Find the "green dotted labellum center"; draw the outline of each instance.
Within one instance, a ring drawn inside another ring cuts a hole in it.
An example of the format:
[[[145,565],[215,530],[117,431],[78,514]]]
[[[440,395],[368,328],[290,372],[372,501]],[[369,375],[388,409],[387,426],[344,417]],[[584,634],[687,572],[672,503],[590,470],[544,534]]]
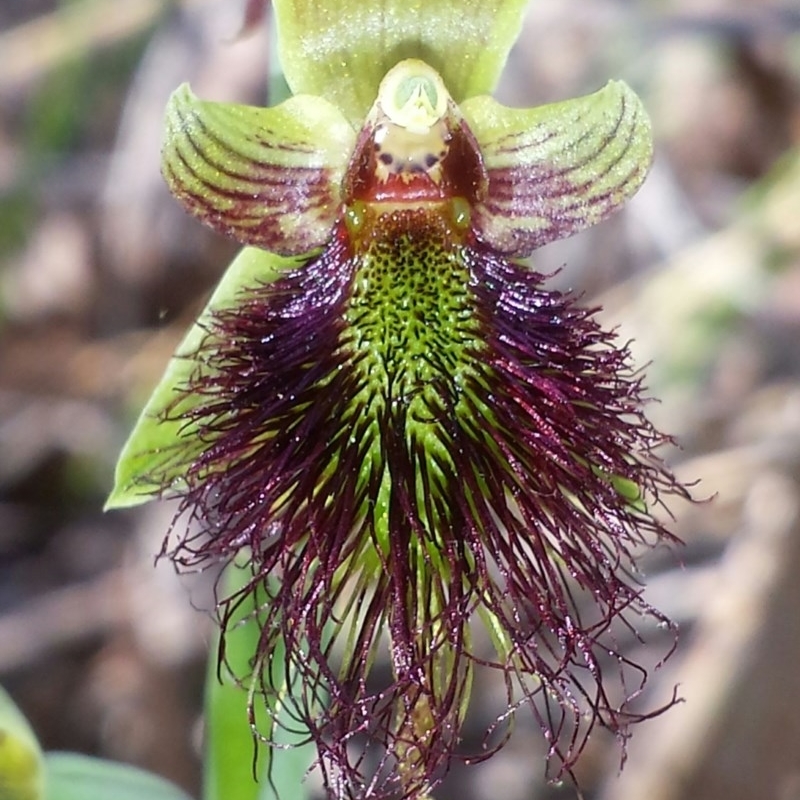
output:
[[[442,442],[442,424],[460,414],[461,398],[465,382],[478,371],[476,356],[482,348],[472,310],[471,273],[465,259],[463,204],[452,201],[415,207],[370,204],[356,210],[355,217],[365,218],[361,225],[349,228],[356,260],[354,284],[346,317],[349,332],[347,346],[353,350],[352,362],[359,373],[362,389],[356,401],[368,407],[367,416],[380,421],[391,415],[394,424],[383,428],[398,432],[408,448],[420,443],[435,464],[451,458]]]

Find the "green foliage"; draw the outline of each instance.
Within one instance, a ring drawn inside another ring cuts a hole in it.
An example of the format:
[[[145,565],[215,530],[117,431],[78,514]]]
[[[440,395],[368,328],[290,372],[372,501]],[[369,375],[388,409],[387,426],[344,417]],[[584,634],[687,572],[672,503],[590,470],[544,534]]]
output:
[[[5,691],[0,686],[0,800],[41,800],[44,780],[44,771],[41,752],[37,739],[26,719]]]
[[[180,407],[175,407],[178,390],[200,365],[192,359],[205,335],[211,309],[234,306],[244,288],[273,280],[283,270],[293,265],[295,261],[251,248],[245,248],[229,267],[203,313],[186,335],[139,418],[122,451],[116,467],[114,488],[106,503],[105,509],[130,507],[144,503],[161,494],[163,486],[174,482],[177,487],[194,448],[199,452],[206,444],[193,436],[184,416],[191,408],[190,400],[182,399]]]
[[[254,616],[259,602],[257,593],[248,596],[227,631],[224,667],[218,673],[216,656],[210,659],[206,698],[207,732],[205,759],[204,800],[304,800],[302,782],[314,756],[313,745],[286,748],[271,748],[254,736],[248,724],[250,694],[233,675],[248,675],[252,653],[257,651],[259,628]],[[191,800],[190,796],[170,782],[136,767],[75,753],[60,752],[42,753],[35,735],[26,719],[5,691],[0,686],[0,800]],[[295,745],[298,739],[274,724],[280,713],[272,703],[270,716],[258,712],[256,716],[261,734],[282,744]],[[229,583],[234,591],[247,574],[244,570],[232,568],[228,572]],[[283,663],[283,651],[273,654],[277,664]]]
[[[227,626],[224,637],[224,658],[219,661],[212,650],[206,687],[206,737],[203,800],[278,800],[282,798],[303,800],[302,782],[314,756],[313,744],[284,749],[269,747],[260,737],[268,738],[283,744],[294,745],[299,741],[277,724],[280,712],[274,701],[257,699],[253,704],[253,693],[241,679],[251,673],[254,654],[258,652],[260,632],[257,616],[260,607],[266,599],[262,590],[247,593]],[[226,594],[233,594],[245,585],[250,574],[248,570],[231,565],[226,576]],[[270,655],[272,679],[279,679],[280,667],[284,662],[284,649],[281,645]],[[284,675],[284,690],[289,691],[291,681]],[[258,735],[254,734],[248,722],[252,716]]]
[[[48,753],[43,755],[35,735],[26,719],[5,691],[0,686],[0,800],[192,800],[187,794],[166,780],[137,768],[75,753]]]
[[[191,800],[190,796],[171,783],[146,771],[122,764],[74,753],[50,753],[45,756],[46,778],[46,789],[43,800]]]

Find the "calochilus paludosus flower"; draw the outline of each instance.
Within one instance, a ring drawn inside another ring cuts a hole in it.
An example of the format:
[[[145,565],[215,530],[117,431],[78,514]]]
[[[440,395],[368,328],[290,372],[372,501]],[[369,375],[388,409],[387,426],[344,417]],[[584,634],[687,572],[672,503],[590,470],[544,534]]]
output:
[[[634,551],[672,537],[652,511],[668,494],[686,494],[653,450],[666,440],[643,416],[643,388],[626,350],[571,295],[547,289],[544,277],[522,261],[540,246],[604,220],[640,187],[651,161],[651,131],[642,103],[627,85],[612,81],[592,95],[532,109],[507,108],[489,97],[520,26],[525,0],[275,0],[280,57],[293,97],[270,109],[202,101],[184,85],[170,98],[162,170],[172,193],[201,221],[246,245],[168,367],[122,453],[109,508],[134,505],[156,497],[179,497],[181,517],[164,547],[178,565],[196,567],[228,562],[246,550],[253,575],[247,591],[266,590],[256,679],[267,696],[272,692],[270,657],[280,639],[300,690],[284,701],[316,742],[323,778],[332,797],[426,796],[456,756],[476,669],[501,674],[508,692],[498,727],[523,704],[531,709],[547,737],[556,775],[569,773],[589,734],[599,724],[625,739],[646,674],[619,651],[616,634],[643,616],[669,623],[643,600],[635,572]],[[386,657],[392,674],[382,682],[371,668]],[[493,725],[483,757],[505,740]],[[222,624],[240,597],[221,598]]]

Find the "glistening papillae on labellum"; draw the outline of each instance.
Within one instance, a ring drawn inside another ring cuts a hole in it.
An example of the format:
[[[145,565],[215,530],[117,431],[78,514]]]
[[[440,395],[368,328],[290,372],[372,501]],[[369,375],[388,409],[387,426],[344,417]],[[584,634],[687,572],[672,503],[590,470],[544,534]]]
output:
[[[614,210],[641,185],[651,156],[649,125],[638,98],[620,82],[584,98],[531,110],[508,109],[472,89],[493,83],[512,40],[506,31],[486,76],[474,83],[449,69],[461,96],[457,104],[449,92],[446,52],[433,67],[416,57],[399,59],[387,71],[365,116],[357,90],[332,91],[336,104],[305,93],[269,110],[199,101],[184,87],[175,92],[168,110],[163,172],[174,194],[201,220],[251,246],[235,262],[150,401],[121,458],[110,506],[132,505],[155,496],[176,496],[193,526],[176,528],[167,548],[177,564],[194,567],[228,561],[247,551],[253,578],[246,591],[266,590],[255,679],[267,695],[275,691],[269,659],[282,640],[297,690],[285,703],[314,739],[327,788],[333,797],[424,796],[456,755],[476,669],[500,673],[508,698],[479,758],[504,742],[503,726],[521,704],[531,708],[548,739],[556,774],[569,773],[591,729],[601,724],[625,739],[646,674],[620,652],[616,636],[643,616],[669,623],[643,600],[635,575],[634,550],[671,537],[650,510],[666,494],[686,494],[653,451],[665,441],[643,416],[642,387],[626,353],[571,296],[545,289],[544,278],[520,261],[539,246],[597,222]],[[314,51],[323,67],[310,78],[286,58],[286,47],[303,47],[305,2],[284,2],[284,60],[290,85],[308,92],[336,68],[339,51],[329,42]],[[456,28],[458,15],[484,15],[505,25],[472,26],[466,36],[495,36],[524,6],[516,1],[487,12],[479,3],[442,4]],[[437,55],[407,36],[396,50],[405,56]],[[392,675],[382,682],[371,668],[388,654]],[[222,599],[223,623],[240,596]]]

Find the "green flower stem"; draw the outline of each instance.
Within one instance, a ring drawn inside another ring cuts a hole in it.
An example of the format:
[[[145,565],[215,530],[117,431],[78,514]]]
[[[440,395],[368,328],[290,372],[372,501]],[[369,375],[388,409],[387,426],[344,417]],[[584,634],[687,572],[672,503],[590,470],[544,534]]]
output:
[[[401,722],[397,732],[398,744],[397,750],[398,772],[401,784],[410,794],[419,800],[434,800],[429,790],[425,786],[427,782],[427,771],[421,754],[430,747],[430,740],[434,734],[434,719],[428,702],[425,696],[419,695]]]

